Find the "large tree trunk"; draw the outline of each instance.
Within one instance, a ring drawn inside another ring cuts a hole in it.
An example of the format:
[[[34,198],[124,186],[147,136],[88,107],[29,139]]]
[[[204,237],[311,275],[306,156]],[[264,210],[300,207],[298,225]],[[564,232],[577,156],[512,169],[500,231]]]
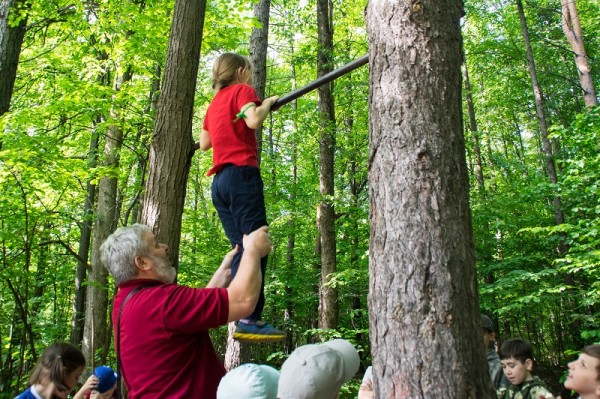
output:
[[[149,170],[142,210],[142,222],[153,228],[158,241],[167,244],[169,248],[169,257],[173,265],[177,268],[183,209],[186,191],[186,186],[195,145],[192,135],[192,122],[194,99],[206,4],[206,0],[176,0],[174,9],[164,74],[158,105],[154,135],[151,143],[148,166]]]
[[[319,132],[319,157],[320,200],[317,215],[317,221],[321,243],[321,274],[319,294],[319,328],[325,329],[336,328],[338,321],[338,298],[337,289],[329,284],[336,270],[335,216],[334,205],[334,167],[335,137],[335,120],[334,101],[332,93],[333,82],[318,87],[318,107],[320,115]],[[317,0],[318,47],[317,62],[317,75],[320,77],[333,70],[333,41],[332,6],[329,0]]]
[[[371,206],[370,281],[369,305],[375,398],[494,398],[482,344],[471,223],[461,104],[461,38],[459,21],[464,11],[461,0],[413,1],[380,1],[368,2],[367,23],[370,52],[370,155],[369,178]]]
[[[575,62],[578,72],[581,84],[585,106],[588,108],[598,105],[591,73],[591,69],[586,54],[582,32],[575,0],[561,0],[562,8],[562,24],[563,30],[570,44],[574,54]]]

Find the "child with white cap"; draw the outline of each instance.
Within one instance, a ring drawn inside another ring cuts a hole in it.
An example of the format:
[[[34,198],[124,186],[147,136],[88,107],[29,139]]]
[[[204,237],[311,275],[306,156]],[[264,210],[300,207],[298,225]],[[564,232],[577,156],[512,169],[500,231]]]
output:
[[[277,394],[279,399],[330,399],[337,398],[342,385],[353,377],[358,370],[360,361],[358,353],[352,344],[346,340],[336,339],[325,343],[304,345],[296,348],[282,366]]]

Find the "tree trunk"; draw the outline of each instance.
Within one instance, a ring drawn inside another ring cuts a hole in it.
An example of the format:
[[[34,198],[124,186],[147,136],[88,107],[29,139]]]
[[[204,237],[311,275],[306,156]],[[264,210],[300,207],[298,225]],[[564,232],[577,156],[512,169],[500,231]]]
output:
[[[371,206],[370,275],[369,312],[375,398],[496,398],[487,371],[484,349],[481,344],[481,332],[469,200],[469,190],[462,125],[461,96],[461,37],[459,21],[464,12],[461,0],[413,1],[383,1],[369,2],[367,9],[367,28],[370,52],[370,154],[369,177]]]
[[[151,143],[148,165],[149,169],[142,209],[142,222],[153,228],[158,241],[168,245],[170,262],[177,268],[183,209],[186,191],[186,186],[195,145],[192,135],[192,121],[194,100],[205,11],[206,0],[176,0],[174,8],[165,68],[158,105],[154,135]]]
[[[27,17],[32,3],[24,0],[4,0],[0,2],[0,116],[8,111],[13,92],[21,49],[26,32]],[[15,15],[21,15],[16,26],[9,26],[9,20]]]
[[[338,296],[337,289],[329,284],[336,268],[335,218],[334,203],[334,167],[335,137],[335,118],[334,101],[332,93],[333,82],[318,87],[318,107],[320,115],[319,130],[319,159],[320,199],[317,215],[317,221],[321,243],[321,274],[319,294],[319,328],[325,329],[336,328],[338,321]],[[317,60],[317,75],[320,77],[333,70],[333,43],[332,6],[329,0],[317,0],[318,47]]]
[[[84,335],[82,343],[82,351],[92,366],[95,365],[96,349],[101,349],[99,360],[103,363],[109,351],[111,336],[108,326],[108,272],[101,261],[100,246],[117,227],[119,210],[117,200],[118,179],[115,174],[110,176],[103,176],[98,185],[98,200],[93,235],[92,260],[88,281],[92,283],[86,288],[86,301]],[[123,140],[123,130],[116,124],[112,124],[107,131],[104,148],[103,167],[115,171],[119,169],[120,154]],[[116,77],[114,90],[119,91],[123,83],[131,79],[131,75],[128,71],[121,75]],[[111,111],[111,117],[114,121],[119,119],[118,113],[114,107]]]
[[[32,2],[21,0],[2,0],[0,3],[0,117],[9,110],[13,92],[22,44],[26,33],[26,27],[29,10],[31,9]],[[10,17],[16,15],[21,15],[16,26],[9,26]],[[2,141],[0,138],[0,151],[2,148]]]
[[[250,40],[250,58],[253,65],[253,74],[252,83],[256,91],[259,98],[264,99],[265,95],[266,79],[266,66],[268,43],[269,13],[270,9],[270,0],[261,0],[254,6],[254,15],[262,23],[262,28],[253,28]],[[233,339],[233,334],[235,330],[230,322],[229,333],[225,358],[225,366],[227,370],[236,367],[240,364],[247,363],[251,361],[249,348],[250,344],[242,343]],[[258,158],[260,163],[262,156],[263,145],[262,132],[262,124],[256,131],[256,136],[258,148]]]
[[[83,338],[85,319],[85,302],[86,286],[81,284],[86,280],[93,221],[93,208],[95,200],[96,186],[89,179],[86,184],[87,188],[87,193],[83,209],[83,215],[84,219],[82,225],[79,243],[78,260],[76,271],[73,304],[73,312],[71,322],[71,331],[70,342],[77,346],[82,342]],[[89,167],[94,169],[97,165],[98,141],[98,133],[94,130],[90,143]]]
[[[597,100],[591,73],[591,69],[586,54],[582,32],[575,0],[561,0],[562,8],[562,24],[563,30],[570,44],[573,51],[583,93],[584,102],[586,107],[590,108],[597,105]]]
[[[270,5],[270,0],[260,0],[255,4],[254,11],[254,15],[262,25],[262,28],[253,28],[251,33],[250,42],[250,58],[253,65],[253,85],[259,98],[265,99],[266,77],[266,67],[268,44],[269,21]],[[262,124],[256,131],[256,135],[258,147],[258,159],[260,164],[262,156],[263,141],[262,136]]]
[[[474,171],[480,195],[484,195],[485,189],[484,178],[482,168],[482,160],[480,146],[479,136],[475,114],[475,110],[466,62],[463,62],[463,76],[465,88],[465,92],[467,103],[469,119],[469,129],[472,135],[473,143],[473,148],[475,163]]]

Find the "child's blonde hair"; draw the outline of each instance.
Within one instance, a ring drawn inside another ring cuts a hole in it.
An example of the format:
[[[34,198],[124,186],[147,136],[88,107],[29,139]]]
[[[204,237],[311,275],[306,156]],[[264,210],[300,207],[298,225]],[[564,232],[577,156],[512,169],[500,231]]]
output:
[[[29,381],[30,385],[39,384],[46,384],[50,382],[54,383],[59,391],[65,391],[71,388],[66,385],[66,380],[69,374],[81,367],[85,366],[85,358],[81,351],[71,344],[58,342],[53,344],[46,348],[40,357],[36,366],[31,375]]]
[[[219,90],[230,85],[232,83],[236,81],[238,68],[241,68],[249,73],[252,73],[252,64],[249,58],[235,53],[224,53],[218,57],[213,66],[212,71],[212,85],[213,89]]]

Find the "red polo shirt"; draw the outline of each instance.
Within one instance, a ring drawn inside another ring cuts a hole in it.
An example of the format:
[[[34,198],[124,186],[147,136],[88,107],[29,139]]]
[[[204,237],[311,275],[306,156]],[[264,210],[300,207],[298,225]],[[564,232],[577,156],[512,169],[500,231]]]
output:
[[[243,119],[238,119],[235,123],[233,121],[244,105],[253,102],[258,106],[262,103],[252,86],[245,84],[236,84],[219,90],[208,107],[203,124],[203,129],[209,132],[213,153],[213,166],[208,172],[208,176],[217,173],[227,164],[233,164],[239,166],[258,166],[257,146],[255,130],[248,127]]]
[[[226,324],[228,316],[228,297],[227,290],[223,288],[192,288],[164,283],[154,280],[140,280],[136,279],[120,285],[114,303],[112,315],[116,343],[119,310],[128,293],[139,285],[150,285],[136,293],[128,300],[121,315],[120,354],[122,369],[131,399],[199,398],[208,399],[216,399],[216,391],[220,380],[225,373],[221,360],[217,357],[208,334],[208,329]]]

